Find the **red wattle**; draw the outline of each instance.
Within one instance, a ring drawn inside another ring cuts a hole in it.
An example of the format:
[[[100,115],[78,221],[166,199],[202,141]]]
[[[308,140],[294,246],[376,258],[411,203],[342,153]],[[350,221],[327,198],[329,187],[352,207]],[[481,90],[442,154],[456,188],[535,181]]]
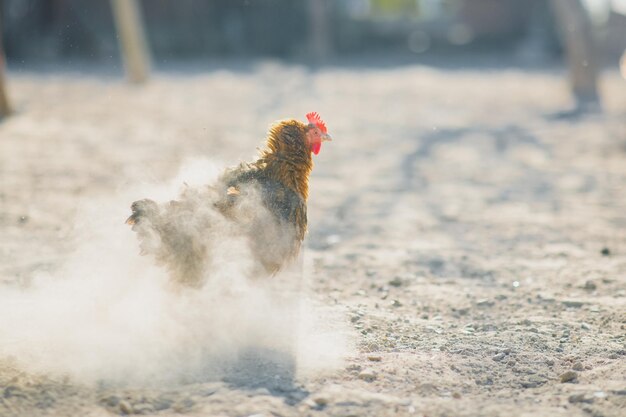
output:
[[[317,142],[312,145],[311,150],[315,155],[318,155],[320,151],[321,147],[321,142]]]

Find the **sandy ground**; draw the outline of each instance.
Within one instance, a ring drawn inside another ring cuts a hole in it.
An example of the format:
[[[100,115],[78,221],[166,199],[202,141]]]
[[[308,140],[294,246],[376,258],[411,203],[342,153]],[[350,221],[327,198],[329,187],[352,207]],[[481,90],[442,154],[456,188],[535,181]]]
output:
[[[4,288],[29,288],[34,273],[57,271],[76,248],[72,244],[77,208],[89,201],[104,201],[137,179],[168,182],[189,158],[206,157],[222,165],[251,158],[270,121],[317,111],[323,115],[336,141],[321,149],[311,181],[309,230],[304,256],[304,288],[319,305],[339,310],[338,320],[351,330],[356,346],[337,370],[299,377],[291,360],[240,356],[237,370],[224,377],[158,386],[90,384],[52,373],[27,371],[19,352],[0,359],[0,416],[103,416],[125,414],[209,416],[604,416],[624,416],[626,406],[626,82],[610,71],[603,76],[604,114],[575,119],[558,116],[572,105],[560,70],[524,71],[504,68],[446,69],[413,65],[370,67],[339,66],[316,70],[267,62],[219,70],[157,73],[149,85],[131,88],[120,80],[75,73],[11,73],[10,92],[18,112],[0,125],[0,279]]]

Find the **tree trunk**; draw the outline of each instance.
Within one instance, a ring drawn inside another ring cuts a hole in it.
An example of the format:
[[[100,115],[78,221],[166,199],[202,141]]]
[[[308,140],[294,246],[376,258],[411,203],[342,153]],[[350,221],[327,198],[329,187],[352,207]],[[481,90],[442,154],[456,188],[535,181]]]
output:
[[[6,90],[5,65],[5,58],[3,45],[2,40],[2,30],[0,25],[0,118],[3,118],[11,114],[11,109],[8,98]]]
[[[328,11],[329,6],[327,0],[308,0],[309,40],[311,52],[311,58],[315,60],[323,60],[329,57],[331,53],[331,43],[329,19],[330,15]]]
[[[119,42],[127,74],[131,82],[136,83],[142,83],[147,80],[150,70],[150,59],[147,46],[144,27],[138,2],[137,0],[111,0],[115,22],[117,29]]]
[[[557,24],[568,62],[571,88],[579,107],[585,107],[589,105],[599,105],[599,99],[597,86],[598,80],[598,74],[591,20],[580,0],[551,0]]]

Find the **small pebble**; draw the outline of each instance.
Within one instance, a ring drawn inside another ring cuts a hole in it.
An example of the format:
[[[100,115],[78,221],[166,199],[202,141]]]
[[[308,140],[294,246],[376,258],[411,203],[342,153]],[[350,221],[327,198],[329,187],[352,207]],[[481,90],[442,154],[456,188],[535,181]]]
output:
[[[492,357],[492,360],[497,361],[501,361],[507,355],[503,352],[500,352]]]
[[[392,307],[401,307],[402,305],[402,303],[401,302],[397,300],[393,300],[391,304]]]
[[[317,406],[324,407],[329,404],[329,399],[325,397],[321,396],[318,396],[313,399],[314,402]]]
[[[604,256],[609,256],[611,253],[610,249],[608,247],[604,247],[601,251],[601,254]]]
[[[572,367],[573,370],[578,371],[583,371],[583,366],[582,362],[578,361],[580,362],[576,362]]]
[[[467,315],[469,312],[469,308],[462,308],[455,311],[462,316]]]
[[[565,300],[561,302],[564,306],[574,308],[579,308],[583,306],[585,304],[581,301],[569,300]]]
[[[454,392],[452,395],[452,397],[456,399],[460,399],[461,398],[461,394],[458,392]]]
[[[494,302],[489,300],[490,299],[481,299],[476,302],[476,303],[477,306],[482,307],[490,307],[494,305],[495,304]]]
[[[588,397],[586,394],[582,393],[583,394],[578,394],[570,395],[568,399],[569,402],[573,404],[576,403],[593,403],[593,399],[592,397]]]
[[[545,379],[538,376],[532,375],[525,381],[521,383],[522,387],[527,388],[533,388],[538,387],[546,383],[547,382]]]
[[[478,385],[490,386],[494,384],[493,378],[487,377],[483,379],[479,379],[475,380],[475,383]]]
[[[593,291],[597,289],[597,285],[592,281],[588,281],[590,280],[586,281],[583,287],[584,289],[589,291]]]
[[[369,369],[365,369],[358,374],[358,378],[365,381],[370,382],[374,381],[377,377],[376,373],[373,370]]]
[[[587,323],[583,322],[581,325],[581,328],[585,330],[590,330],[591,328],[591,326]]]
[[[389,280],[389,285],[396,287],[399,287],[403,285],[403,282],[401,278],[396,276],[395,278],[390,281]]]
[[[419,389],[424,393],[428,393],[428,394],[437,392],[439,390],[438,389],[435,385],[428,383],[424,383],[419,386]]]
[[[382,360],[382,357],[377,355],[372,355],[367,357],[368,361],[379,362]]]
[[[122,414],[132,414],[133,410],[130,404],[126,401],[123,400],[119,402],[119,409]]]
[[[565,383],[572,382],[576,380],[578,376],[578,373],[574,371],[570,370],[571,371],[566,371],[565,373],[561,374],[559,378],[561,383]]]

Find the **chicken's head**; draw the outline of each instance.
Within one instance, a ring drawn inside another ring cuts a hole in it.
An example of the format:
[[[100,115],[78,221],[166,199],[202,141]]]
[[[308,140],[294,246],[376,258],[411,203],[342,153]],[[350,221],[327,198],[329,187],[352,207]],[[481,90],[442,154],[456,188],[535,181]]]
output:
[[[326,125],[320,117],[318,113],[313,112],[306,115],[308,123],[304,123],[294,119],[290,119],[277,122],[270,126],[266,143],[267,147],[263,152],[264,155],[272,154],[290,158],[294,156],[301,156],[305,155],[308,160],[310,157],[310,153],[318,154],[321,148],[322,142],[331,140],[330,136],[327,132]]]
[[[320,152],[322,142],[332,140],[331,136],[327,133],[327,129],[325,124],[318,113],[312,112],[305,115],[309,123],[306,130],[306,136],[307,144],[312,152],[316,155]]]

